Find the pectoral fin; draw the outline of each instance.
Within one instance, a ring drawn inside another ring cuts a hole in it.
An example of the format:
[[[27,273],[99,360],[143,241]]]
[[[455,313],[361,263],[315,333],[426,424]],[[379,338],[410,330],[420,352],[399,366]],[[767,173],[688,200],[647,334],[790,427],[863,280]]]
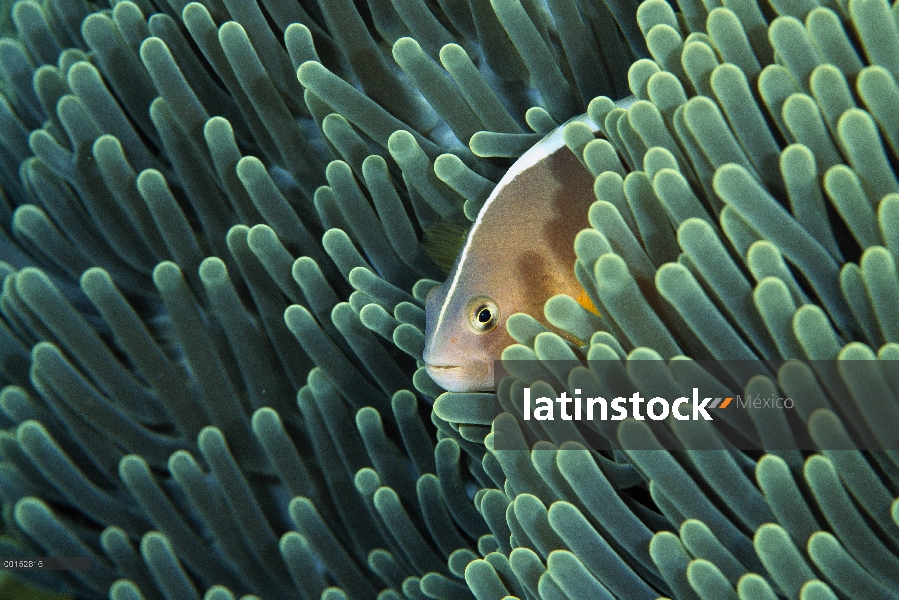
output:
[[[589,296],[586,292],[582,290],[580,294],[576,300],[584,308],[602,318],[602,316],[598,310],[593,303]]]

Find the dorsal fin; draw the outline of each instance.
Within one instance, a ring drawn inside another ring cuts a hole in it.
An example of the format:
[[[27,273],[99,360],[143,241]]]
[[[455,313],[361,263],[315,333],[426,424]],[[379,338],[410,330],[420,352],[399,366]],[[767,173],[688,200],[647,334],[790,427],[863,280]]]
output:
[[[425,250],[438,267],[446,273],[450,272],[455,261],[466,241],[470,228],[443,221],[439,221],[426,227],[423,232],[423,243]]]

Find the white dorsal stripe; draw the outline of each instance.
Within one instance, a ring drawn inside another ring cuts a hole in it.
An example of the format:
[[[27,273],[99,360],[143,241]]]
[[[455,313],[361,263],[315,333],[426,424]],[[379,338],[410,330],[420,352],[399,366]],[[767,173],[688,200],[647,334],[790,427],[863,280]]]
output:
[[[597,132],[602,130],[588,115],[584,114],[572,118],[556,128],[524,153],[503,176],[491,193],[480,210],[460,253],[459,261],[453,273],[453,277],[438,316],[432,339],[439,339],[441,327],[447,309],[454,294],[467,258],[473,238],[487,211],[493,202],[506,185],[523,172],[551,154],[565,146],[564,137],[564,129],[569,123],[580,122],[587,124],[593,132]],[[616,108],[628,109],[636,100],[635,96],[630,96],[616,102]]]

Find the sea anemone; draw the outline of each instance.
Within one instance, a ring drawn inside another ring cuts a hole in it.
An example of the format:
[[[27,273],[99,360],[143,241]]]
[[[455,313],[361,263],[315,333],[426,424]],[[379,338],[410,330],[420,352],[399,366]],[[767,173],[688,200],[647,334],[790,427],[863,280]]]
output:
[[[894,597],[899,586],[899,464],[892,452],[829,451],[844,432],[826,413],[808,422],[819,453],[765,446],[766,425],[754,424],[768,453],[633,448],[646,433],[631,420],[607,435],[615,449],[591,452],[564,431],[529,450],[497,450],[495,432],[516,430],[485,395],[442,393],[421,368],[425,293],[443,275],[421,241],[426,228],[470,223],[506,167],[545,133],[583,111],[604,128],[605,141],[569,125],[565,141],[597,178],[589,228],[578,236],[576,272],[602,319],[562,296],[546,303],[551,331],[526,314],[511,318],[509,358],[590,359],[622,370],[643,359],[895,359],[899,354],[899,187],[893,166],[898,159],[899,14],[883,0],[727,2],[531,0],[222,0],[89,3],[83,0],[18,0],[11,9],[14,32],[0,40],[0,212],[4,224],[0,334],[0,499],[6,529],[1,556],[89,556],[91,570],[19,571],[14,576],[36,588],[83,598],[122,600],[344,599],[777,598]],[[767,394],[815,383],[808,370],[794,369],[776,379],[752,378],[744,391]],[[887,428],[897,410],[895,381],[883,380],[867,424]],[[612,100],[633,93],[639,100],[628,110],[616,109]]]

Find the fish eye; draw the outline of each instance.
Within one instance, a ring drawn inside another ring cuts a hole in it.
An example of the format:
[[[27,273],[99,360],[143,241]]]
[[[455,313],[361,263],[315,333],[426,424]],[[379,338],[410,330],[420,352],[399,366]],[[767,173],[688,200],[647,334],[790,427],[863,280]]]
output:
[[[499,311],[497,305],[491,299],[481,297],[473,300],[470,305],[469,320],[471,326],[477,333],[485,333],[490,331],[495,328],[498,323],[499,315]]]

